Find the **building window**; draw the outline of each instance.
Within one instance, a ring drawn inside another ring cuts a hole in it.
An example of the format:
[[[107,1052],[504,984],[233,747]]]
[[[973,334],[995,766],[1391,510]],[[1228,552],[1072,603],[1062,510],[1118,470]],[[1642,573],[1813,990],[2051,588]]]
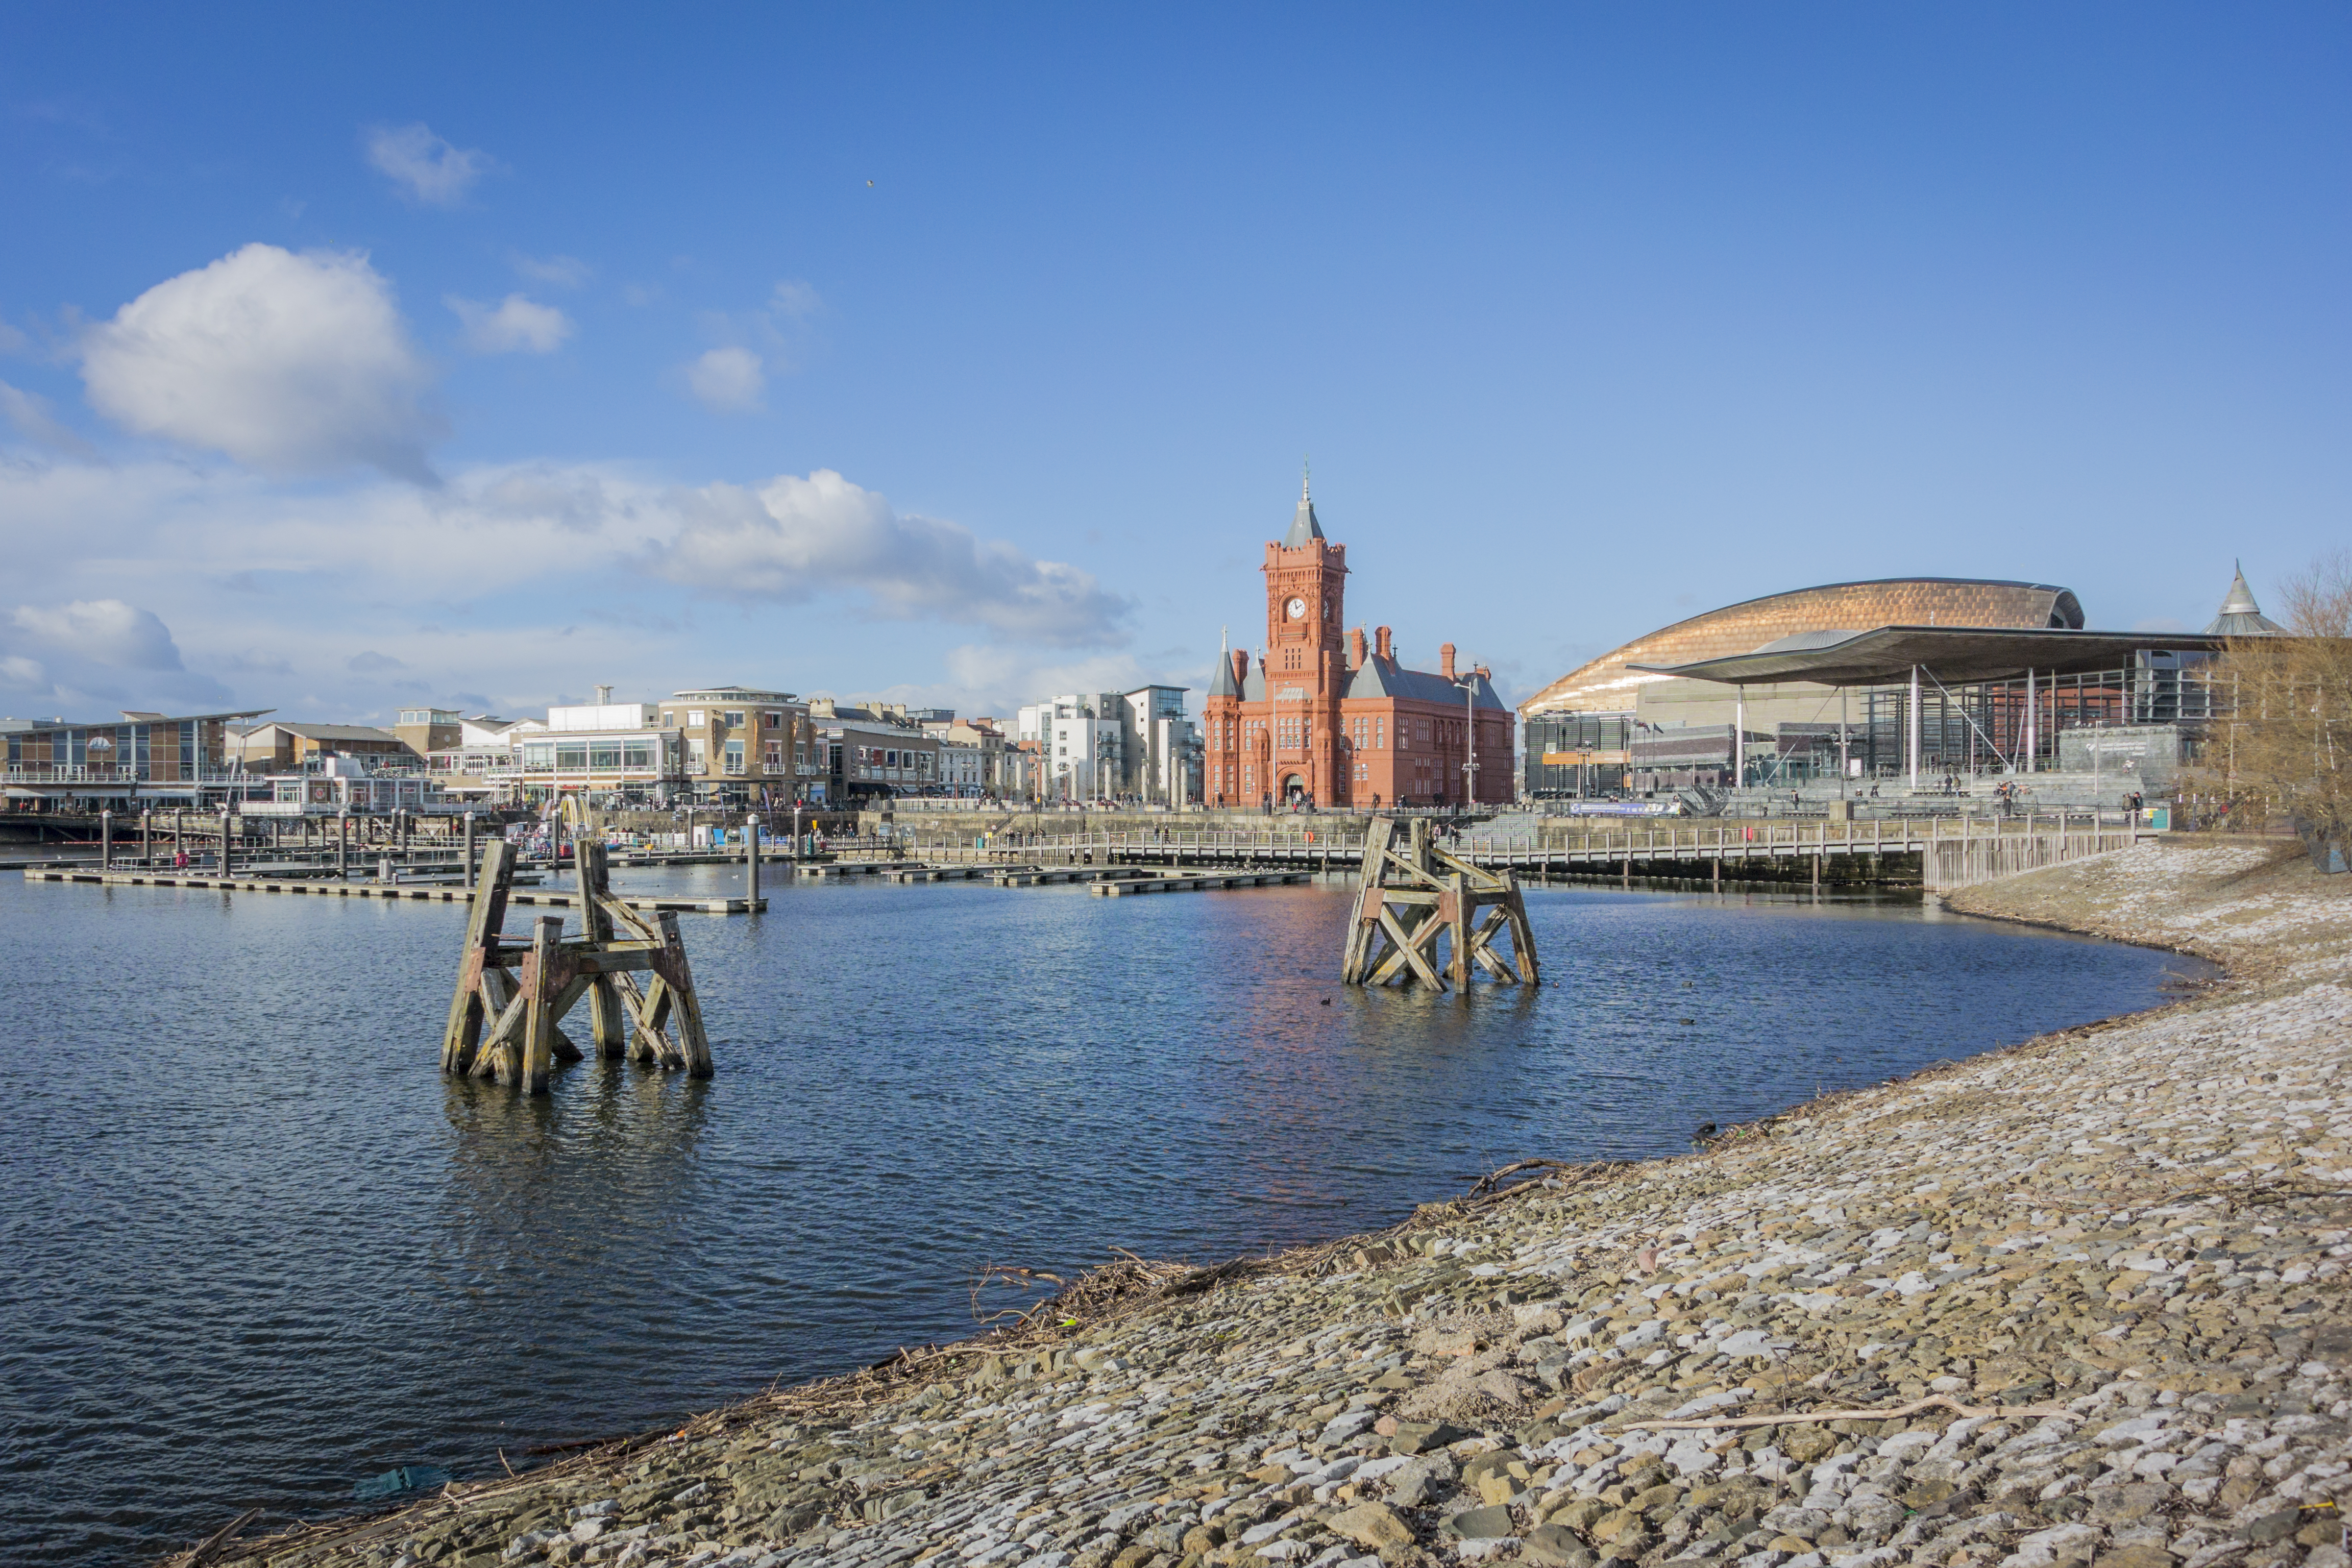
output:
[[[774,729],[779,727],[781,715],[773,711],[768,711],[761,715],[762,728]]]
[[[745,716],[743,710],[727,710],[721,715],[725,722],[730,728],[742,728],[745,724]]]
[[[772,773],[781,771],[782,766],[782,746],[781,741],[771,741],[765,743],[764,764],[766,771]]]
[[[621,766],[622,748],[618,742],[598,742],[591,744],[589,764],[593,770],[618,770]]]
[[[555,766],[558,771],[583,771],[587,765],[587,748],[585,742],[559,742],[555,745]]]
[[[698,728],[703,725],[705,719],[705,711],[698,709],[690,709],[686,711],[685,721],[688,728]]]
[[[649,741],[632,741],[624,743],[624,766],[633,770],[649,770],[653,765],[653,743]]]
[[[533,742],[525,744],[522,749],[524,767],[528,770],[540,771],[551,771],[554,765],[554,745],[551,742]]]
[[[729,775],[742,775],[745,771],[745,744],[739,740],[725,742],[722,752],[723,772]]]
[[[688,738],[688,772],[698,775],[707,773],[707,743],[701,737]]]

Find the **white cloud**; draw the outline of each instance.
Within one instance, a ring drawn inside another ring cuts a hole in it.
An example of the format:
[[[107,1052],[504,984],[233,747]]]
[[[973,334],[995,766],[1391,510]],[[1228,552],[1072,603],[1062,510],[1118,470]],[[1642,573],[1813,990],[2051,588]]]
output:
[[[1047,696],[1074,692],[1128,690],[1152,682],[1198,687],[1202,679],[1196,670],[1152,670],[1129,653],[1101,654],[1076,659],[1040,658],[1032,649],[1000,644],[976,644],[956,647],[946,655],[947,683],[916,697],[887,696],[883,700],[909,701],[910,705],[946,705],[969,712],[991,712],[1009,720],[1014,709]]]
[[[320,472],[362,462],[404,479],[433,482],[424,447],[441,429],[428,405],[432,370],[412,349],[387,281],[359,253],[295,253],[255,243],[207,266],[161,282],[85,333],[79,346],[89,398],[100,413],[134,432],[221,452],[274,475]]]
[[[47,447],[76,453],[89,453],[89,444],[77,433],[56,419],[50,413],[47,400],[0,381],[0,414],[27,439]]]
[[[26,335],[21,330],[4,321],[0,321],[0,354],[15,355],[26,353],[29,347],[29,342]]]
[[[1034,560],[1004,542],[984,542],[959,524],[896,512],[880,494],[856,486],[832,470],[819,469],[807,478],[782,476],[756,492],[718,484],[678,499],[682,524],[651,563],[675,580],[738,596],[793,601],[840,589],[862,590],[878,613],[898,618],[929,617],[985,626],[1009,637],[1062,645],[1099,645],[1118,641],[1129,605],[1087,573],[1064,563]]]
[[[593,268],[578,258],[562,255],[540,258],[515,252],[509,259],[518,274],[532,281],[561,287],[576,288],[584,284],[593,274]]]
[[[769,311],[794,321],[813,315],[822,309],[823,302],[812,286],[802,280],[785,279],[776,283],[772,292]]]
[[[1045,690],[1125,689],[1154,677],[1120,648],[1129,606],[1087,574],[943,521],[898,514],[883,497],[824,470],[754,487],[679,487],[616,467],[549,462],[465,468],[434,489],[371,476],[331,483],[279,483],[237,465],[148,458],[116,463],[20,455],[0,464],[0,527],[12,593],[0,616],[0,688],[42,694],[12,699],[11,712],[270,705],[326,721],[390,721],[386,704],[418,700],[519,712],[601,679],[666,692],[748,657],[759,679],[805,688],[823,668],[879,682],[941,678],[935,701],[996,704]],[[834,648],[845,614],[886,623],[864,633],[873,651],[845,667]],[[986,629],[950,658],[940,626]],[[777,603],[813,603],[809,612],[776,613]],[[169,611],[167,628],[138,605]]]
[[[140,609],[117,599],[79,601],[50,606],[22,605],[12,614],[13,626],[36,644],[68,653],[110,668],[140,670],[181,670],[182,657],[168,628],[152,611]]]
[[[467,347],[482,353],[500,353],[520,351],[540,353],[551,353],[574,331],[574,323],[558,308],[540,305],[519,294],[510,294],[495,308],[456,296],[444,297],[446,305],[459,317]]]
[[[457,205],[480,176],[495,166],[495,161],[478,150],[460,150],[420,122],[400,127],[376,126],[366,132],[365,147],[369,163],[393,180],[405,198],[425,205],[447,207]]]
[[[708,351],[686,368],[685,374],[691,393],[708,407],[717,412],[738,412],[757,409],[766,383],[761,355],[742,347],[724,347]]]

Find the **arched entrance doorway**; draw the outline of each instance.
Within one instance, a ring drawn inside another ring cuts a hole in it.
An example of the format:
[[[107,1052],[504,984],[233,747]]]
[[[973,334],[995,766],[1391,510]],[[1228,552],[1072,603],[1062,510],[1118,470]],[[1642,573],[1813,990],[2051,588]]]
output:
[[[1285,775],[1282,784],[1281,798],[1284,804],[1294,805],[1303,804],[1308,799],[1308,792],[1302,775],[1294,773]]]

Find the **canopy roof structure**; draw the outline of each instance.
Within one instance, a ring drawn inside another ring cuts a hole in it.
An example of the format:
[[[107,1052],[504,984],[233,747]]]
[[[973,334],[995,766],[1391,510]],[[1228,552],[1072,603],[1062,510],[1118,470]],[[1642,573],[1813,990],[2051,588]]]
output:
[[[1671,666],[1630,665],[1643,673],[1738,685],[1804,682],[1831,687],[1874,686],[1905,681],[1915,664],[1948,683],[2021,679],[2026,672],[2074,674],[2121,668],[2142,649],[2218,654],[2229,641],[2225,636],[2198,633],[2102,632],[2067,629],[1887,626],[1859,632],[1807,632],[1777,640],[1751,652]]]

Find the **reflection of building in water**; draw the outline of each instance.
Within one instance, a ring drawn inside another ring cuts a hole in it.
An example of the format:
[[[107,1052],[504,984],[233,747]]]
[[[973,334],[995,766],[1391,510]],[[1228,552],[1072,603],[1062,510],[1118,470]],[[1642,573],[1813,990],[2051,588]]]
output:
[[[1378,626],[1369,646],[1361,626],[1343,633],[1346,545],[1328,542],[1305,485],[1286,540],[1265,545],[1266,640],[1254,663],[1245,650],[1222,652],[1204,704],[1205,799],[1212,805],[1310,804],[1329,807],[1507,802],[1513,795],[1514,716],[1496,696],[1486,667],[1457,670],[1454,645],[1442,644],[1437,673],[1408,668],[1395,652],[1390,626]]]
[[[1560,677],[1521,706],[1527,734],[1523,784],[1528,795],[1556,798],[1678,789],[1790,784],[1832,778],[1940,784],[1946,775],[2063,770],[2110,749],[2073,732],[2101,731],[2155,783],[2194,756],[2213,710],[2208,666],[2226,637],[2271,630],[2240,574],[2213,626],[2202,634],[2086,631],[2081,603],[2068,588],[2026,582],[1927,578],[1839,584],[1765,596],[1697,616],[1638,638]]]

